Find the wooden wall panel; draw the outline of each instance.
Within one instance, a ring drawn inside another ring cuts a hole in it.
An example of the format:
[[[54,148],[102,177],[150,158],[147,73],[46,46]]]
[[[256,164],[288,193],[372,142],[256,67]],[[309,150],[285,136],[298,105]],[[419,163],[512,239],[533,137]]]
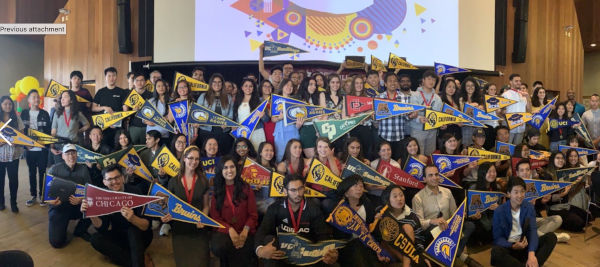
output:
[[[138,0],[131,0],[130,6],[131,10],[131,37],[133,44],[133,52],[129,54],[119,54],[118,49],[117,5],[115,0],[110,1],[78,0],[69,0],[64,7],[71,11],[68,17],[66,35],[49,35],[45,37],[44,56],[44,86],[52,79],[68,85],[71,70],[82,70],[85,81],[96,81],[96,88],[102,88],[105,84],[103,71],[106,67],[113,66],[119,71],[117,84],[121,87],[127,87],[127,82],[125,76],[129,68],[129,61],[148,60],[148,58],[137,58],[137,40],[138,28],[137,24],[138,14],[137,8]]]
[[[561,92],[561,100],[566,99],[566,90],[574,89],[578,98],[581,98],[583,83],[583,48],[574,0],[529,0],[529,12],[526,62],[517,64],[511,62],[513,47],[514,19],[514,9],[512,5],[513,0],[508,0],[507,29],[507,66],[496,66],[496,70],[505,74],[500,77],[491,77],[485,78],[501,86],[508,83],[508,76],[512,73],[519,73],[524,81],[530,85],[537,80],[543,81],[545,87],[550,90],[556,90]],[[567,26],[572,26],[571,30],[565,31]]]

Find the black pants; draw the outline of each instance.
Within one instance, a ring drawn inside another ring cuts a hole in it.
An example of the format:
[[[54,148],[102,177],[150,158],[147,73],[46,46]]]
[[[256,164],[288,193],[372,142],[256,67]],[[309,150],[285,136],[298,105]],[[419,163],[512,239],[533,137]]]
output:
[[[79,235],[86,233],[91,223],[90,219],[83,219],[83,216],[79,209],[79,206],[75,206],[68,203],[62,203],[61,206],[55,207],[54,206],[50,207],[48,212],[49,222],[49,242],[53,248],[61,248],[67,245],[67,229],[70,220],[79,220],[74,231],[74,235]]]
[[[220,266],[223,267],[252,266],[256,266],[257,263],[255,254],[253,250],[254,242],[254,236],[249,234],[243,247],[237,250],[233,245],[233,244],[229,235],[219,232],[211,232],[210,246],[212,253],[220,259]]]
[[[366,246],[357,238],[348,242],[343,248],[339,249],[338,263],[342,266],[383,266],[383,264],[378,260],[377,255],[372,249]]]
[[[38,191],[41,198],[43,192],[42,189],[43,188],[44,176],[46,171],[48,152],[47,148],[40,151],[26,151],[25,157],[29,172],[30,194],[33,197],[38,197]]]
[[[16,202],[18,186],[18,174],[19,160],[18,159],[8,162],[0,162],[0,188],[1,192],[0,197],[0,204],[4,205],[5,201],[4,193],[5,179],[5,175],[8,174],[10,197],[10,201],[12,206],[16,206]]]
[[[130,226],[126,232],[112,230],[101,233],[100,232],[93,234],[90,240],[91,244],[97,251],[106,256],[114,263],[121,266],[145,266],[145,251],[152,241],[153,236],[151,231],[142,231],[138,228],[134,226]]]
[[[575,232],[582,232],[584,227],[585,227],[586,221],[587,212],[584,210],[575,206],[570,206],[569,210],[559,210],[557,211],[553,210],[549,210],[548,213],[549,216],[554,215],[559,215],[562,219],[563,223],[561,224],[561,228],[568,231]]]
[[[526,262],[528,257],[528,250],[527,248],[520,250],[514,250],[510,248],[506,248],[498,246],[493,246],[491,253],[491,264],[495,266],[501,267],[508,266],[513,267],[522,266],[526,266]],[[555,234],[551,232],[544,235],[539,238],[538,248],[535,253],[539,266],[543,266],[546,261],[550,255],[556,245],[557,239]]]

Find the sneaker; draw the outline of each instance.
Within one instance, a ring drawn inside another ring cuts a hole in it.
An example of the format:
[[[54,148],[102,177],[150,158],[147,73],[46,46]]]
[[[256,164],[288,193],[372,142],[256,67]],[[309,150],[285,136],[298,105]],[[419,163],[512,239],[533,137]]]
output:
[[[11,205],[11,211],[14,213],[18,213],[19,211],[18,207],[15,205]]]
[[[160,229],[159,234],[161,236],[168,236],[169,232],[170,232],[171,226],[168,224],[163,224]]]
[[[29,207],[33,206],[36,203],[37,199],[36,197],[32,197],[32,199],[26,201],[26,206]]]
[[[45,203],[42,196],[40,196],[39,199],[39,204],[42,208],[43,207],[47,206],[47,203]]]
[[[557,241],[557,242],[561,243],[565,243],[569,241],[570,239],[570,235],[566,233],[556,233]]]
[[[152,230],[154,230],[158,229],[160,225],[160,221],[156,220],[152,220]]]

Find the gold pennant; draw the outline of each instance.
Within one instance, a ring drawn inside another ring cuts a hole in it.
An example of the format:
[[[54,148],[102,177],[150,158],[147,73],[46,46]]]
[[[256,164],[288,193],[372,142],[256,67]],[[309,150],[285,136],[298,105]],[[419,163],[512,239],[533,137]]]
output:
[[[390,52],[389,57],[388,64],[388,68],[393,69],[419,69],[400,57]]]
[[[497,96],[491,96],[486,94],[484,97],[485,99],[486,112],[492,112],[499,109],[506,107],[515,103],[517,103],[517,101]]]
[[[128,96],[124,103],[126,105],[134,110],[138,110],[142,107],[145,102],[145,101],[141,95],[134,89],[132,89],[130,94]]]
[[[52,144],[58,142],[58,138],[52,136],[36,130],[29,128],[28,131],[28,135],[33,139],[39,143],[43,145]]]
[[[310,165],[306,179],[306,181],[314,184],[318,184],[335,190],[338,186],[342,179],[337,176],[326,166],[317,159],[313,159]]]
[[[192,91],[197,92],[201,92],[208,91],[209,85],[206,83],[200,81],[191,77],[178,72],[176,72],[175,76],[174,87],[176,88],[178,82],[182,80],[183,80],[187,81],[190,87],[189,89]]]
[[[509,129],[512,129],[521,125],[531,120],[533,115],[531,113],[525,112],[520,112],[516,113],[507,113],[505,114]]]
[[[148,169],[142,161],[135,149],[133,147],[119,160],[118,164],[126,168],[133,167],[134,169],[134,173],[140,177],[153,183],[153,177]]]
[[[479,149],[471,147],[469,147],[468,150],[468,155],[471,156],[480,156],[482,157],[478,160],[478,164],[481,164],[485,162],[495,162],[505,160],[509,160],[511,157],[507,155],[497,153],[488,151],[483,149]]]
[[[45,97],[56,98],[64,91],[70,90],[67,87],[59,83],[54,80],[51,80],[47,88],[45,95]],[[83,98],[78,95],[76,95],[76,100],[79,102],[84,103],[88,103],[89,101]]]
[[[122,112],[113,112],[111,115],[110,113],[95,115],[92,116],[92,119],[95,125],[99,127],[103,130],[106,129],[117,122],[137,112],[135,111],[124,111]]]
[[[271,179],[270,192],[269,196],[272,197],[286,197],[286,194],[284,192],[284,186],[283,182],[284,176],[276,172],[272,172],[271,175]],[[319,192],[308,187],[305,187],[304,194],[305,197],[317,197],[321,198],[326,196],[325,195]]]
[[[153,161],[152,160],[151,166],[157,169],[161,169],[168,175],[174,177],[179,173],[180,169],[180,162],[176,158],[165,145],[163,148],[159,152]]]
[[[1,133],[9,142],[10,144],[15,145],[19,145],[31,147],[37,147],[44,148],[43,144],[38,143],[28,136],[16,130],[7,124],[1,132]],[[5,138],[0,138],[0,145],[1,143],[5,143],[7,142],[3,139]],[[0,128],[2,128],[2,126],[6,123],[0,122],[0,123]]]
[[[384,65],[382,61],[374,56],[372,54],[371,56],[371,70],[379,71],[383,71],[386,72],[387,70]]]
[[[146,83],[144,85],[144,89],[147,91],[152,92],[154,91],[154,87],[150,80],[146,80]],[[135,91],[133,88],[132,91]]]
[[[442,112],[434,111],[427,108],[425,114],[426,121],[424,124],[424,130],[428,130],[438,128],[445,125],[452,124],[468,122],[470,121],[459,117],[455,116]]]

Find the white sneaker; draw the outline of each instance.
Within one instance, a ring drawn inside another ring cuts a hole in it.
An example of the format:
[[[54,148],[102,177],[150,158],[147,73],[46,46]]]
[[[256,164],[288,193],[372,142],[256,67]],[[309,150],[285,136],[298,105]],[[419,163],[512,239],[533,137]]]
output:
[[[163,224],[160,229],[159,234],[161,236],[168,236],[169,232],[170,232],[171,226],[168,224]]]
[[[557,242],[561,243],[565,243],[569,241],[570,239],[570,235],[566,233],[556,233],[557,241]]]
[[[154,230],[158,229],[160,225],[160,221],[156,220],[152,220],[152,230]]]

